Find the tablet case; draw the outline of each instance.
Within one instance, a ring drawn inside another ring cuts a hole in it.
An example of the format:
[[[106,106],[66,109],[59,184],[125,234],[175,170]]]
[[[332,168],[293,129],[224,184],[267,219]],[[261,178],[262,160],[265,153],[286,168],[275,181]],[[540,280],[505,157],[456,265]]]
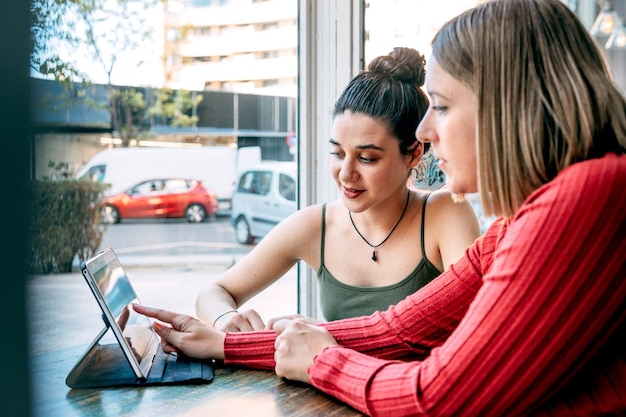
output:
[[[76,364],[69,373],[66,379],[66,384],[72,389],[132,386],[168,385],[181,384],[198,384],[211,382],[213,378],[213,367],[211,363],[192,359],[180,354],[179,355],[165,354],[159,346],[147,379],[143,381],[135,375],[116,338],[115,343],[105,344],[100,343],[101,339],[109,331],[109,326],[104,316],[105,326],[96,337]]]

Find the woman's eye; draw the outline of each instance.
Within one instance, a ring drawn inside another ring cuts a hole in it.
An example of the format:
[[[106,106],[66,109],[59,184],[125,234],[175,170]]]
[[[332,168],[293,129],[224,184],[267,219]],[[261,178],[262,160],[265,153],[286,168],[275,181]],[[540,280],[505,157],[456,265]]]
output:
[[[448,107],[442,106],[433,105],[432,108],[435,111],[441,114],[443,114],[447,108]]]
[[[358,158],[359,161],[367,164],[372,163],[376,161],[376,158],[369,158],[362,156],[356,156],[352,157],[352,155],[350,158]],[[331,150],[330,155],[338,159],[342,160],[346,158],[346,155],[342,152],[336,151],[332,151]]]

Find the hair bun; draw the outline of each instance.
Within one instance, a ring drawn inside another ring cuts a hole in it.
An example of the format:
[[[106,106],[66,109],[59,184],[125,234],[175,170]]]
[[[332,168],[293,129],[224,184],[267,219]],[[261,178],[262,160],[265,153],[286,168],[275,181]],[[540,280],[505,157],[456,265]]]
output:
[[[381,74],[387,74],[402,81],[415,84],[420,87],[424,84],[425,76],[425,66],[426,62],[424,56],[414,49],[406,47],[396,47],[387,55],[377,57],[372,60],[368,66],[368,71]]]

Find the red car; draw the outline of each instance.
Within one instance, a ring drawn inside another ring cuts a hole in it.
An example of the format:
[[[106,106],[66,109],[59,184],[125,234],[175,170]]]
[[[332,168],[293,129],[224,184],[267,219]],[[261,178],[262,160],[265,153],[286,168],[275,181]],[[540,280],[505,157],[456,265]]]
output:
[[[146,218],[186,218],[190,222],[202,222],[208,217],[213,217],[218,209],[218,203],[215,194],[205,189],[200,181],[189,179],[171,178],[173,179],[154,179],[141,182],[123,192],[105,197],[101,202],[101,215],[104,223],[118,223],[123,219]]]

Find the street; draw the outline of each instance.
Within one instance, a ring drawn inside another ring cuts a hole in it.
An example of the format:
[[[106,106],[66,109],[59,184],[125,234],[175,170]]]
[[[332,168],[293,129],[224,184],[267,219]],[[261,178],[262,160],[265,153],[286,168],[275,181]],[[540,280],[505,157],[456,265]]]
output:
[[[221,215],[201,223],[189,223],[184,219],[156,219],[124,220],[118,224],[107,225],[100,247],[102,249],[111,246],[120,258],[132,255],[134,258],[145,257],[205,256],[209,255],[211,259],[217,260],[223,256],[223,262],[232,263],[233,258],[237,259],[249,252],[253,245],[242,245],[236,242],[233,228],[230,223],[230,217]]]

